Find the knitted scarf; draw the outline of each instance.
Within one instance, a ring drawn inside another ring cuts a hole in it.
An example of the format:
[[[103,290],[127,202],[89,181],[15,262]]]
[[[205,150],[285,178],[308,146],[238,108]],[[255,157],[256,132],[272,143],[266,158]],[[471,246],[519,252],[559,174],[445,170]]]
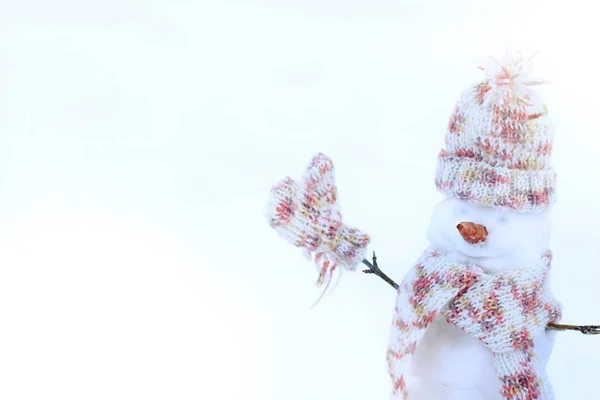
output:
[[[411,358],[426,330],[438,315],[480,340],[493,354],[496,371],[501,384],[501,398],[508,400],[554,400],[552,388],[547,379],[545,372],[536,367],[533,340],[543,333],[548,322],[557,322],[561,316],[561,307],[543,287],[550,268],[552,255],[549,250],[536,265],[492,275],[486,274],[479,267],[454,261],[434,249],[427,249],[403,280],[398,291],[394,319],[387,355],[390,375],[392,379],[394,395],[406,400],[408,396],[405,374],[411,362]]]

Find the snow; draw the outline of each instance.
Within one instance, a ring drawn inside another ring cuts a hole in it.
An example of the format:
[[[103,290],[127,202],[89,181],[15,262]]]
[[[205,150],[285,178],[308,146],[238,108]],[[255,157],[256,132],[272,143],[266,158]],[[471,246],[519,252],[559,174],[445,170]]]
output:
[[[552,214],[553,292],[563,303],[566,323],[600,323],[597,304],[599,216],[597,105],[599,62],[591,49],[600,29],[585,2],[491,1],[482,6],[470,1],[285,1],[188,1],[108,0],[94,5],[90,2],[25,0],[0,5],[0,362],[0,399],[224,399],[263,400],[388,399],[390,387],[384,358],[396,293],[381,280],[359,273],[345,273],[335,291],[311,309],[320,292],[312,264],[267,226],[263,213],[270,187],[286,175],[298,178],[314,152],[323,152],[334,159],[342,212],[347,223],[370,233],[381,269],[398,281],[428,244],[427,229],[435,205],[442,197],[434,189],[435,157],[443,145],[444,130],[459,92],[481,76],[476,63],[509,40],[539,50],[533,78],[546,78],[552,84],[539,89],[557,126],[553,160],[559,176],[557,205]],[[559,332],[548,370],[558,399],[581,398],[595,391],[600,361],[600,338]]]

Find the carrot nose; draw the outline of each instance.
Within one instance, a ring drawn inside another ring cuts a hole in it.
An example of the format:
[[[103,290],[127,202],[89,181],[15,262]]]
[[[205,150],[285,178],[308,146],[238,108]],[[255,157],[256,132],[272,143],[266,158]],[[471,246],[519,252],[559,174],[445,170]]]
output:
[[[487,236],[488,232],[485,226],[477,224],[470,222],[461,222],[456,226],[459,232],[466,242],[471,244],[475,244],[486,241]]]

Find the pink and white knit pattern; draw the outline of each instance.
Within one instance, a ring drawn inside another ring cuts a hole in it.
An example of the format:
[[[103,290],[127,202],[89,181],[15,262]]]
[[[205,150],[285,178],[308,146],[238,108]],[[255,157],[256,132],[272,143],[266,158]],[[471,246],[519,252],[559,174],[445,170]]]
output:
[[[319,271],[318,286],[330,283],[333,272],[339,267],[353,272],[362,261],[371,238],[366,234],[343,223],[337,200],[337,188],[335,184],[333,162],[325,155],[320,153],[313,157],[299,184],[288,176],[271,189],[271,194],[268,204],[267,216],[270,226],[287,240],[296,246],[302,248],[312,256]]]
[[[508,54],[508,59],[501,62],[491,58],[487,65],[480,67],[487,74],[487,79],[469,88],[463,92],[450,119],[445,139],[446,148],[439,153],[435,184],[443,194],[487,206],[499,207],[528,212],[546,211],[555,201],[556,175],[551,163],[553,124],[549,118],[546,106],[531,86],[542,83],[528,78],[531,68],[531,59],[525,59],[519,55]]]
[[[537,264],[493,275],[486,274],[479,268],[454,261],[433,249],[427,249],[404,279],[399,288],[387,355],[389,373],[392,379],[394,396],[400,396],[403,400],[410,399],[405,374],[409,369],[411,359],[428,326],[441,314],[448,322],[457,326],[467,333],[479,339],[493,353],[496,370],[502,386],[502,398],[508,400],[552,400],[554,396],[544,371],[536,367],[533,340],[544,332],[546,325],[550,322],[557,322],[561,317],[561,308],[552,296],[543,289],[551,264],[551,252],[546,253]]]

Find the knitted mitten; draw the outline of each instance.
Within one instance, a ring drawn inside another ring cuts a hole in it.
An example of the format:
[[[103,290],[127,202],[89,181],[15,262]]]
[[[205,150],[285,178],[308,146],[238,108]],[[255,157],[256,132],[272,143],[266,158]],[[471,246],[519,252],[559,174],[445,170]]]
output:
[[[337,200],[337,190],[334,180],[334,169],[332,161],[326,155],[318,153],[306,169],[300,184],[287,176],[271,189],[271,195],[268,205],[267,217],[271,227],[287,240],[296,246],[305,249],[313,258],[319,273],[318,286],[329,283],[334,270],[338,267],[352,271],[362,262],[370,237],[366,234],[343,223]]]

